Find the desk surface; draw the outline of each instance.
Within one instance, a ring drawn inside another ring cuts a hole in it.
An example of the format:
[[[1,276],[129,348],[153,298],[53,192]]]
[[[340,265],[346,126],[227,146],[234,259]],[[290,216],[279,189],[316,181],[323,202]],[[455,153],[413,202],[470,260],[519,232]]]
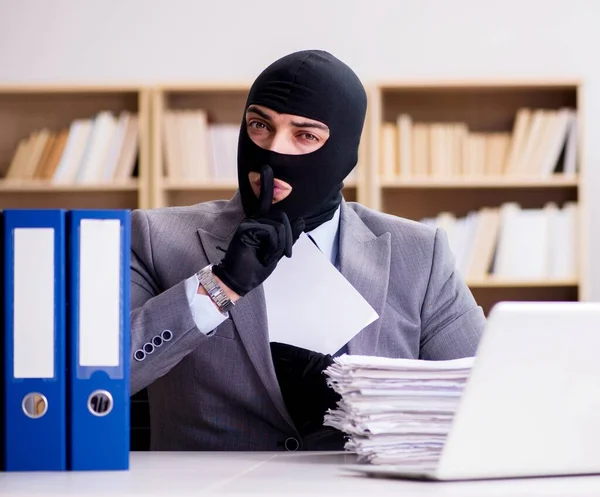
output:
[[[407,497],[424,495],[463,496],[595,496],[600,495],[600,476],[569,477],[445,483],[411,481],[371,478],[343,471],[343,465],[356,463],[353,455],[338,453],[277,453],[189,452],[168,453],[150,452],[132,452],[131,457],[131,470],[123,472],[0,473],[0,495],[23,496],[53,495],[70,496],[192,496],[206,495],[213,496],[286,495],[319,496],[398,496]]]

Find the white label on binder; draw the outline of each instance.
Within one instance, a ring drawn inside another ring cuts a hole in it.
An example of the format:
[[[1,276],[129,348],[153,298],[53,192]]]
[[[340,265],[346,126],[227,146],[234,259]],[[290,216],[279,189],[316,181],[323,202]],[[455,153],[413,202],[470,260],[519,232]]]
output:
[[[82,219],[80,226],[79,307],[79,366],[108,367],[119,365],[120,309],[121,237],[121,225],[119,220],[111,219]]]
[[[13,351],[14,363],[13,373],[15,378],[54,378],[54,297],[54,228],[15,228],[14,233],[14,264],[13,268],[14,294],[14,318],[13,325],[14,347]]]

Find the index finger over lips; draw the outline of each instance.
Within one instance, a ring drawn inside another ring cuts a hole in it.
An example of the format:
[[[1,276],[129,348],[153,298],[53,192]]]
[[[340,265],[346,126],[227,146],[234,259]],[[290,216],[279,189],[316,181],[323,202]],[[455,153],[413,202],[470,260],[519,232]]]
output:
[[[262,168],[260,177],[261,185],[259,197],[260,211],[261,215],[267,215],[269,212],[273,201],[274,179],[274,173],[269,165],[265,164]]]

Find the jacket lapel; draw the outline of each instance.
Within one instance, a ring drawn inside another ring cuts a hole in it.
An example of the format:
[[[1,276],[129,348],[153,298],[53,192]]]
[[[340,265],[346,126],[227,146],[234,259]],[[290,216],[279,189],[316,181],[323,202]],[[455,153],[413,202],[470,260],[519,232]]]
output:
[[[369,303],[380,317],[356,335],[348,344],[348,350],[349,354],[376,355],[377,345],[388,288],[390,266],[391,244],[391,235],[387,232],[376,237],[358,215],[347,203],[343,202],[341,208],[339,260],[340,271],[344,276]]]
[[[273,363],[271,357],[267,326],[266,304],[262,285],[247,294],[239,300],[230,312],[238,333],[251,362],[277,409],[288,424],[293,427],[293,423],[286,408],[278,383]],[[199,229],[198,234],[209,263],[217,263],[222,259],[224,252],[219,247],[226,250],[236,229],[243,217],[243,211],[238,192],[233,198],[218,217],[210,230]]]

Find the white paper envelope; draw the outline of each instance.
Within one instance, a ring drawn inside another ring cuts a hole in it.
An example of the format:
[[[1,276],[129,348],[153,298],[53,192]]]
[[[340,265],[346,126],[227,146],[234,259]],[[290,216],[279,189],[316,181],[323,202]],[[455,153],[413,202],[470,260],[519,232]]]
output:
[[[339,350],[360,331],[379,317],[373,308],[330,262],[312,242],[304,232],[294,245],[292,258],[282,258],[274,272],[263,284],[266,299],[269,336],[270,342],[280,342],[327,354],[333,354]]]

